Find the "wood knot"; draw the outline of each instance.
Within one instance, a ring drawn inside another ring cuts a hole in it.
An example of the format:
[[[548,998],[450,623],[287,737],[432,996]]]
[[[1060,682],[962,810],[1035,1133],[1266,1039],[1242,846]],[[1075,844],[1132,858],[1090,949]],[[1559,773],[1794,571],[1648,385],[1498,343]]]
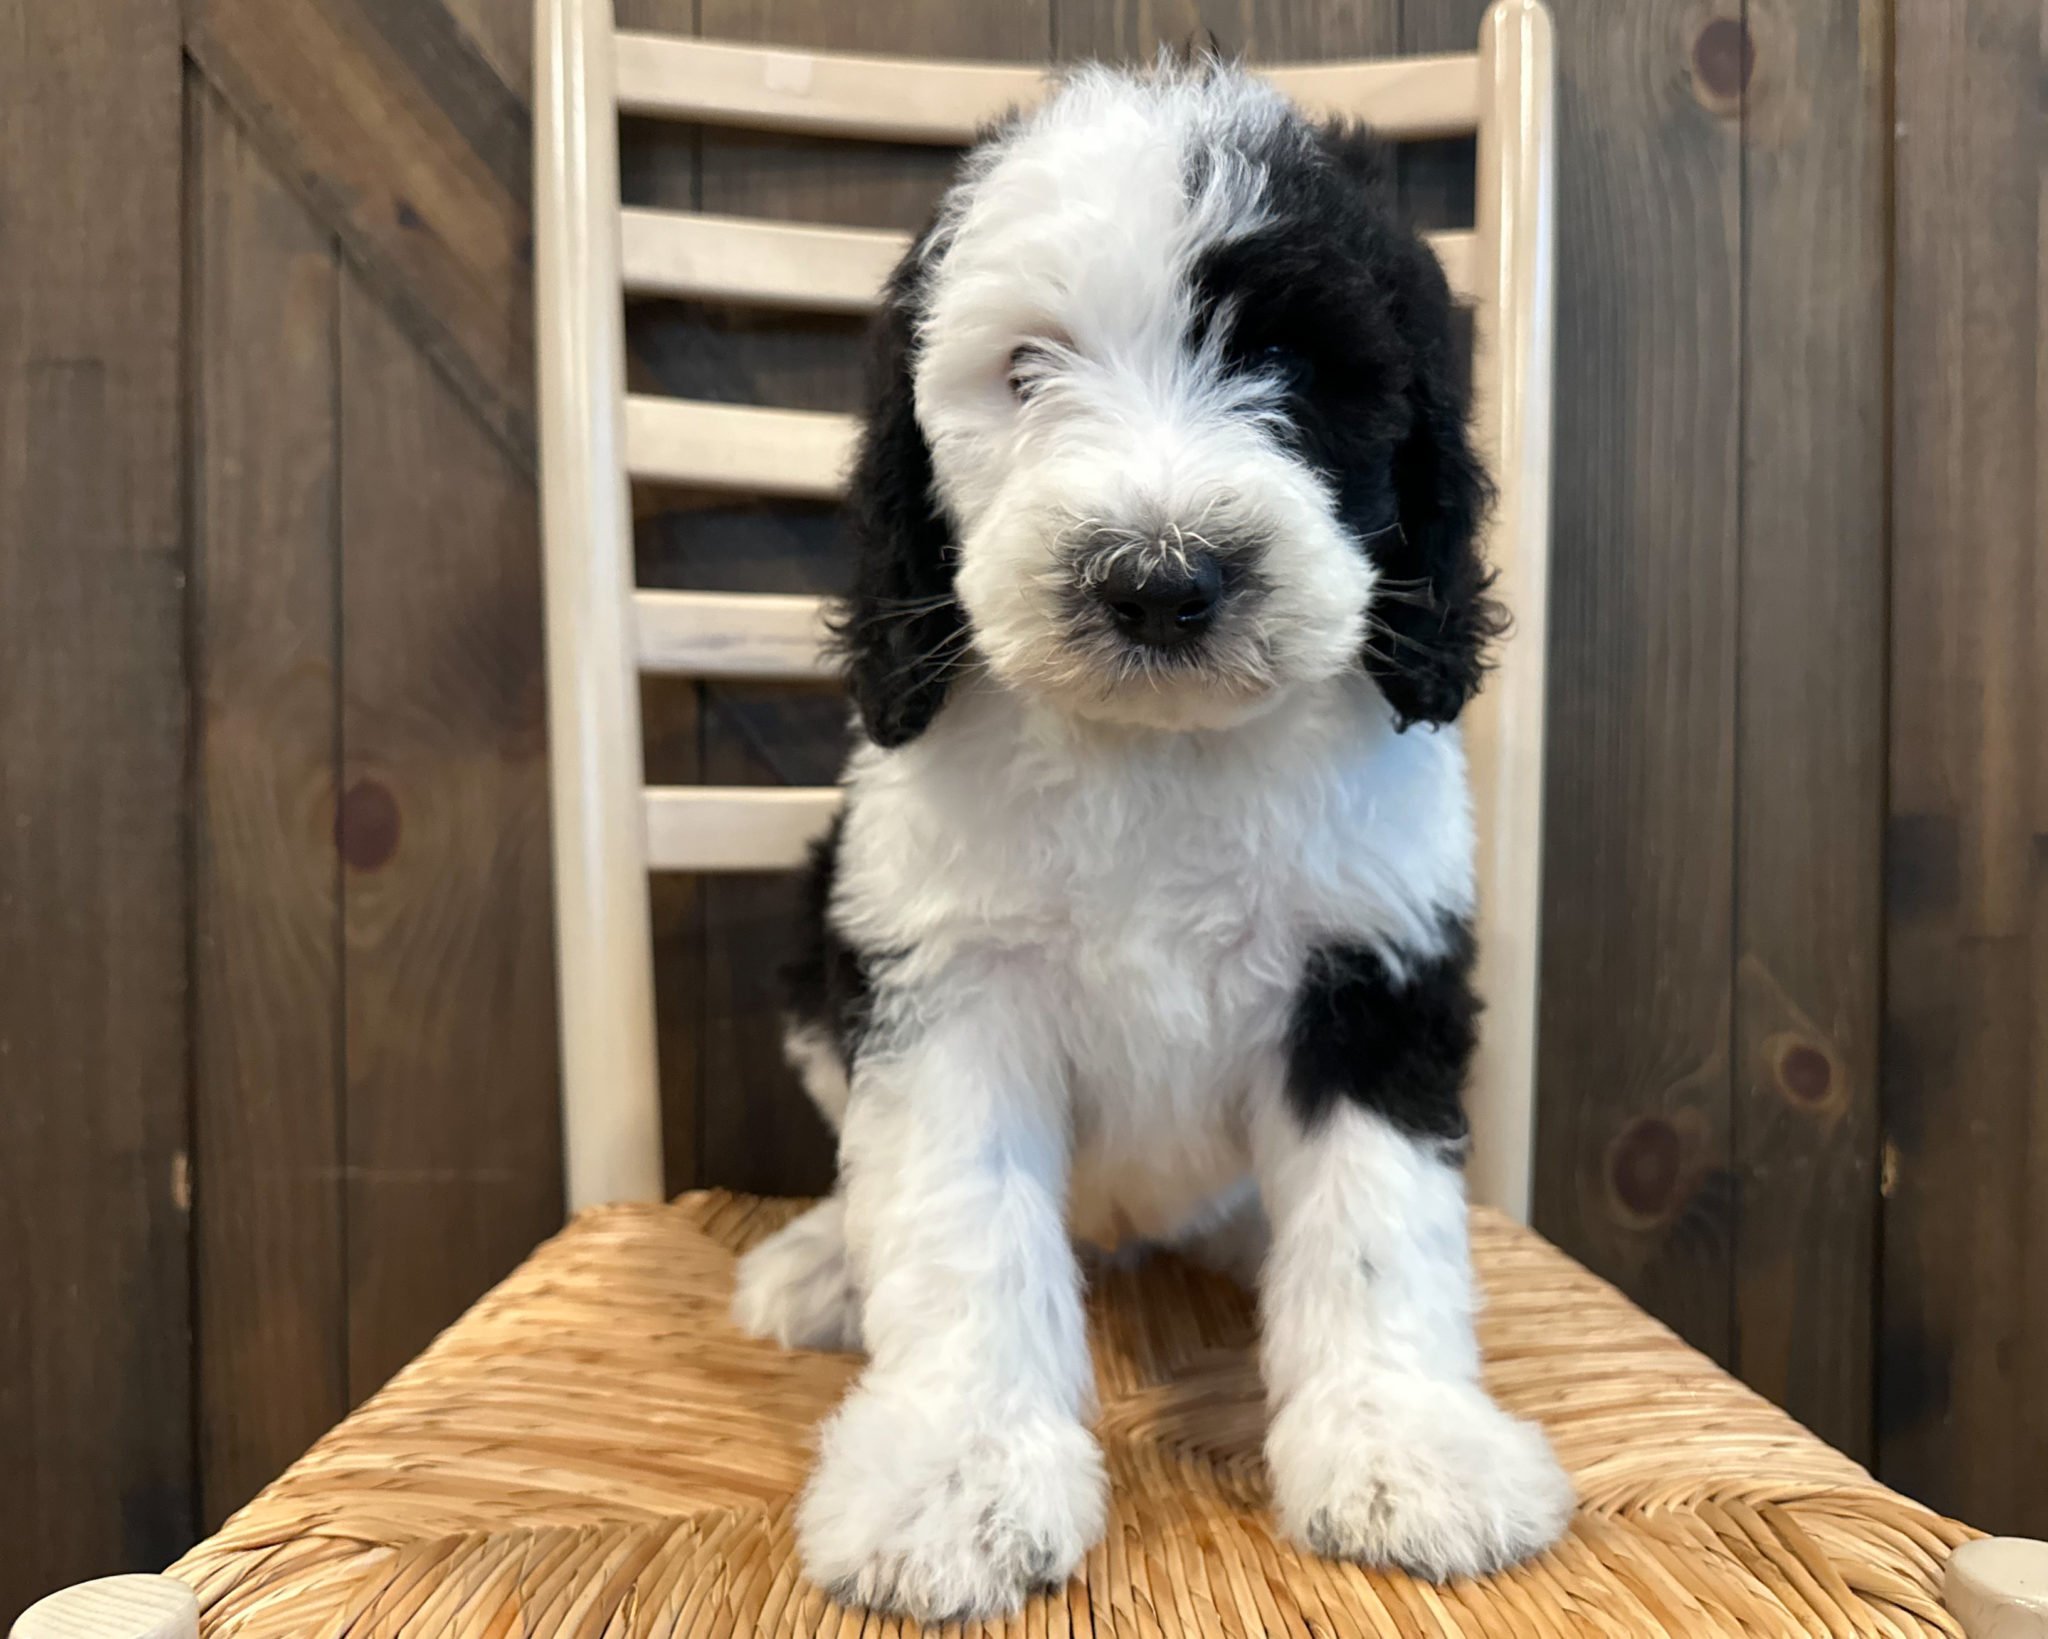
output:
[[[1777,1058],[1777,1079],[1785,1094],[1796,1102],[1811,1104],[1823,1103],[1827,1098],[1833,1082],[1833,1069],[1826,1053],[1806,1043],[1795,1043],[1785,1047]]]
[[[373,871],[387,864],[397,851],[403,824],[398,803],[388,787],[373,779],[363,778],[353,783],[342,796],[335,814],[335,843],[341,859],[350,868],[361,871]]]
[[[1724,16],[1708,20],[1696,38],[1692,50],[1692,73],[1696,94],[1703,105],[1719,115],[1737,114],[1757,62],[1754,38],[1740,18]]]
[[[1817,1039],[1814,1033],[1794,1030],[1771,1034],[1761,1044],[1760,1061],[1773,1085],[1788,1105],[1808,1117],[1830,1124],[1849,1108],[1853,1090],[1846,1069],[1823,1038]]]
[[[1676,1126],[1663,1116],[1642,1116],[1628,1123],[1609,1145],[1606,1174],[1611,1196],[1626,1220],[1645,1225],[1665,1220],[1676,1207],[1683,1167],[1685,1144]]]

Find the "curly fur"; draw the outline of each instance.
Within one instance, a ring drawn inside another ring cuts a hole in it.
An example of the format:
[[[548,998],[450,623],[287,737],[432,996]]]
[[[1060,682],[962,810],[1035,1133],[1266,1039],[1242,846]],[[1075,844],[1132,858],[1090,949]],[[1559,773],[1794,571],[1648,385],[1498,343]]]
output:
[[[874,398],[852,485],[856,580],[839,629],[863,734],[848,766],[845,823],[818,858],[805,957],[794,967],[789,1054],[841,1136],[838,1194],[744,1260],[734,1311],[751,1331],[810,1346],[865,1344],[870,1364],[827,1429],[797,1526],[810,1574],[842,1598],[933,1619],[1000,1612],[1074,1571],[1105,1518],[1073,1236],[1113,1248],[1172,1243],[1258,1277],[1271,1426],[1267,1453],[1280,1525],[1316,1550],[1446,1577],[1497,1568],[1548,1544],[1569,1517],[1572,1493],[1539,1432],[1500,1413],[1479,1386],[1457,1141],[1478,1007],[1469,987],[1473,832],[1458,718],[1502,624],[1478,545],[1488,486],[1470,443],[1442,270],[1391,208],[1383,152],[1367,132],[1310,126],[1254,78],[1211,64],[1138,76],[1087,68],[975,151],[890,288],[877,330]],[[1199,564],[1207,591],[1190,628],[1140,635],[1114,599],[1188,583]]]

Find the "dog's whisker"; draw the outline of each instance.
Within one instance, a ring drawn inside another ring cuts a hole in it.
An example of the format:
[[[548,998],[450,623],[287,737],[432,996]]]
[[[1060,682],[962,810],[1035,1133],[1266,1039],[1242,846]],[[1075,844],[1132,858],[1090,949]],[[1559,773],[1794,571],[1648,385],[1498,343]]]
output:
[[[1434,646],[1423,640],[1396,630],[1369,612],[1367,618],[1368,626],[1376,635],[1424,654],[1435,656],[1438,652]]]

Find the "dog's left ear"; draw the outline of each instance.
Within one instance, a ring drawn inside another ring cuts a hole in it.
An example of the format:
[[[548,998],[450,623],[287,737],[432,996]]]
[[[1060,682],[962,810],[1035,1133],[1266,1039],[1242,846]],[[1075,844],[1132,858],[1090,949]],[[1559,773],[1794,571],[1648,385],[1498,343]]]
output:
[[[930,272],[927,239],[920,238],[891,278],[870,335],[869,410],[850,480],[848,509],[855,550],[853,585],[834,624],[848,685],[868,737],[883,749],[904,745],[925,731],[941,707],[965,637],[965,615],[955,596],[951,530],[935,493],[932,457],[915,414],[914,378],[918,321]]]
[[[1452,303],[1439,262],[1420,238],[1401,229],[1402,243],[1388,260],[1393,318],[1409,348],[1410,368],[1406,390],[1408,429],[1394,449],[1392,473],[1400,529],[1372,543],[1373,556],[1387,590],[1373,604],[1379,626],[1366,664],[1403,725],[1454,721],[1482,684],[1490,644],[1507,630],[1506,610],[1490,594],[1494,576],[1481,557],[1480,531],[1493,498],[1491,484],[1471,441],[1468,386],[1454,342]]]
[[[1391,150],[1367,128],[1339,123],[1320,128],[1317,139],[1347,186],[1365,228],[1366,264],[1385,301],[1385,316],[1396,335],[1396,359],[1405,356],[1404,429],[1393,448],[1392,477],[1398,527],[1374,536],[1367,545],[1385,588],[1372,608],[1379,629],[1371,635],[1363,663],[1390,703],[1401,725],[1450,723],[1478,690],[1486,670],[1488,645],[1507,629],[1506,611],[1489,595],[1493,577],[1480,556],[1480,533],[1493,493],[1469,431],[1469,385],[1455,337],[1450,291],[1436,256],[1400,216]]]

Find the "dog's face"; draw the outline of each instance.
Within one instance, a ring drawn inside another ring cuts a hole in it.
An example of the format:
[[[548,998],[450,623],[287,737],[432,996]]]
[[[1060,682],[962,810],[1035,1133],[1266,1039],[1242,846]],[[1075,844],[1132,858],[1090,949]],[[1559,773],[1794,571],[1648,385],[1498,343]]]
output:
[[[844,632],[852,684],[870,737],[888,747],[915,737],[938,711],[950,678],[969,665],[1077,716],[1169,729],[1219,728],[1252,716],[1286,692],[1362,665],[1376,677],[1402,723],[1449,721],[1477,685],[1484,643],[1498,624],[1474,542],[1486,486],[1468,443],[1444,278],[1428,248],[1393,216],[1382,149],[1365,133],[1313,129],[1265,86],[1238,71],[1214,68],[1141,77],[1090,69],[971,155],[932,227],[892,280],[879,333],[877,394],[851,497],[861,560]]]

